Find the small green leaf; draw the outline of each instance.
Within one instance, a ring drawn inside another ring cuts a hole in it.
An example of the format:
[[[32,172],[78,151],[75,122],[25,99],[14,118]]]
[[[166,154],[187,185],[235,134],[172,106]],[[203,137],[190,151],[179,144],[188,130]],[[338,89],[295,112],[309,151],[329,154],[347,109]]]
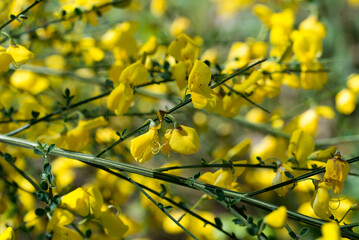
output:
[[[165,186],[162,184],[161,185],[162,191],[160,193],[160,197],[162,198],[166,195],[167,191]]]
[[[309,232],[309,228],[305,227],[306,228],[302,228],[300,232],[300,235],[301,237],[305,235]]]
[[[184,101],[188,101],[191,97],[191,94],[187,94],[185,97]]]
[[[116,131],[116,133],[115,131],[116,135],[120,137],[121,139],[122,137],[122,136],[120,132]]]
[[[47,152],[49,153],[53,151],[56,145],[55,144],[51,144],[49,147]]]
[[[201,158],[201,165],[208,165],[207,161],[203,158]]]
[[[33,111],[31,112],[33,119],[37,119],[40,113],[36,111]]]
[[[37,208],[35,211],[35,214],[40,217],[45,215],[46,214],[46,210],[41,208]]]
[[[51,167],[50,163],[46,162],[43,166],[44,171],[47,175],[48,174],[51,172]]]
[[[168,211],[172,209],[173,207],[169,205],[167,206],[165,206],[164,209],[166,211]]]
[[[6,152],[3,156],[5,160],[9,162],[13,162],[13,158],[12,158],[11,154],[7,153]]]
[[[224,227],[223,226],[223,224],[221,220],[219,219],[221,218],[216,217],[214,218],[216,225],[220,228]]]
[[[58,206],[59,204],[60,206],[61,201],[61,197],[59,195],[55,195],[53,198],[52,202]]]
[[[162,211],[163,209],[163,204],[162,203],[158,203],[157,205]]]
[[[48,188],[48,183],[47,182],[43,180],[42,182],[41,180],[40,186],[42,189],[46,191]]]
[[[122,132],[122,136],[124,136],[127,132],[128,129],[126,127]]]
[[[286,171],[284,172],[287,177],[291,179],[294,179],[294,177],[290,172]]]
[[[165,122],[169,124],[172,124],[173,122],[170,118],[166,117],[164,117]]]
[[[82,10],[79,8],[75,8],[74,11],[77,15],[81,15],[82,14]]]
[[[224,193],[222,189],[216,189],[215,192],[217,196],[217,198],[219,201],[223,201],[225,198],[225,197]]]
[[[296,232],[290,231],[288,232],[291,238],[296,239],[297,239],[297,235],[294,233]]]
[[[35,147],[34,152],[35,154],[40,155],[42,156],[43,154],[44,153],[40,150],[36,148]]]
[[[89,239],[91,237],[92,233],[91,229],[86,229],[85,233],[85,237]]]
[[[239,197],[237,197],[235,198],[230,201],[230,204],[231,206],[236,204],[240,202],[241,200],[241,198]]]
[[[193,177],[194,180],[196,180],[200,177],[201,173],[199,172],[197,172]]]
[[[232,222],[233,220],[234,224],[242,226],[246,226],[244,225],[246,224],[239,219],[233,219]]]
[[[53,184],[53,175],[52,174],[48,174],[47,176],[47,180],[52,187]]]
[[[40,192],[36,192],[36,194],[35,194],[37,199],[46,203],[49,203],[50,201],[49,197],[48,197],[47,193],[46,193],[42,191],[38,191]]]

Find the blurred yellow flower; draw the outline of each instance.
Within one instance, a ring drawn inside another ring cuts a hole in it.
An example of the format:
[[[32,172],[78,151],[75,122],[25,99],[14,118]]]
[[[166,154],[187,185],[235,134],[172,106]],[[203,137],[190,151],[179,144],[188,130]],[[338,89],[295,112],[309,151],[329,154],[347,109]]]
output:
[[[6,52],[12,56],[13,60],[12,62],[15,67],[18,67],[24,64],[29,61],[29,60],[34,58],[34,54],[28,50],[28,49],[21,45],[17,44],[10,44],[10,45]]]
[[[337,94],[335,98],[336,107],[337,111],[341,113],[346,115],[350,115],[355,109],[356,108],[356,104],[357,98],[355,94],[352,90],[344,88],[339,92]]]
[[[122,114],[127,112],[131,106],[132,103],[134,98],[133,91],[132,87],[128,84],[124,83],[120,83],[109,95],[107,99],[107,106],[109,110],[113,111],[118,115],[122,115]]]
[[[12,55],[4,51],[3,52],[0,45],[0,72],[6,72],[10,69],[9,68],[10,63],[14,61]]]
[[[340,230],[338,224],[335,222],[327,222],[329,223],[324,223],[321,228],[322,235],[323,236],[317,239],[319,240],[342,240]]]
[[[191,23],[189,19],[185,17],[177,17],[173,22],[170,27],[170,31],[171,35],[175,37],[180,34],[183,33],[185,33],[189,27],[190,27]]]
[[[167,5],[167,0],[152,0],[151,2],[150,9],[152,14],[157,17],[160,17],[164,15]]]
[[[334,157],[335,151],[336,153],[337,148],[336,146],[332,146],[324,150],[320,150],[315,152],[311,154],[308,158],[310,160],[324,161]]]
[[[60,225],[56,225],[53,230],[52,236],[52,240],[63,240],[65,235],[67,240],[80,240],[84,238],[79,234],[79,233],[74,230],[68,228]]]
[[[344,182],[348,176],[350,165],[348,162],[342,159],[340,153],[337,153],[334,157],[328,160],[326,166],[326,171],[324,176],[324,180],[328,187],[329,187],[333,190],[334,194],[339,194],[344,186]]]
[[[0,234],[0,240],[13,240],[15,239],[15,235],[13,229],[11,227],[7,227],[5,231]]]
[[[63,226],[71,224],[74,220],[74,217],[72,213],[71,212],[64,209],[59,208],[55,208],[55,209],[47,225],[46,230],[49,233],[53,231],[56,226]]]
[[[61,204],[60,206],[73,212],[83,217],[89,216],[90,212],[89,196],[88,193],[82,188],[78,188],[63,196],[61,200]]]
[[[293,158],[297,161],[298,165],[302,167],[306,165],[306,161],[309,155],[314,151],[315,145],[313,138],[311,135],[303,131],[303,130],[298,129],[294,131],[293,131],[289,142],[288,153],[288,158]]]
[[[280,207],[273,211],[269,214],[266,216],[264,220],[266,224],[272,228],[279,229],[284,227],[287,221],[287,210],[285,206],[280,206]]]
[[[140,50],[140,53],[145,53],[149,55],[154,54],[157,49],[157,38],[155,36],[151,36],[147,41],[147,42],[143,44]]]
[[[147,82],[148,76],[148,72],[147,70],[143,64],[139,62],[135,62],[127,67],[123,70],[120,76],[120,83],[128,84],[133,85],[137,85],[142,84]]]

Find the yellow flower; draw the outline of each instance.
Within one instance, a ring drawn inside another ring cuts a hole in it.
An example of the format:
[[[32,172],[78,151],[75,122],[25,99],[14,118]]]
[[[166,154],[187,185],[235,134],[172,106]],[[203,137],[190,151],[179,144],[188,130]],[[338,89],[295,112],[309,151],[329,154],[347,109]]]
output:
[[[237,158],[243,156],[247,153],[251,146],[251,140],[250,138],[246,138],[228,151],[225,157],[225,159],[230,160],[234,158]]]
[[[40,93],[47,89],[50,85],[49,81],[47,78],[38,75],[33,72],[25,70],[21,70],[19,69],[12,74],[10,78],[10,84],[16,88],[31,92],[31,93],[35,95]]]
[[[129,108],[130,108],[133,101],[134,96],[133,94],[133,90],[129,84],[124,83],[120,83],[110,94],[107,99],[107,106],[109,110],[114,111],[115,111],[116,115],[121,115],[126,112],[127,112]]]
[[[307,31],[311,32],[315,34],[320,38],[322,39],[324,38],[326,34],[326,30],[324,25],[318,21],[317,16],[311,15],[304,20],[303,20],[299,26],[299,30],[303,32],[303,31]]]
[[[12,57],[9,53],[0,50],[0,72],[6,72],[10,69],[9,68],[10,63],[14,61]]]
[[[149,55],[154,54],[157,49],[157,40],[155,36],[151,36],[147,41],[145,44],[144,43],[140,50],[140,53],[145,53]]]
[[[287,210],[285,206],[280,206],[279,208],[273,211],[269,214],[266,216],[264,220],[266,224],[272,228],[279,229],[284,227],[287,221]]]
[[[80,240],[84,238],[77,232],[76,231],[60,225],[58,225],[54,227],[51,240],[63,240],[64,238],[67,240]]]
[[[189,19],[185,17],[177,17],[172,23],[170,27],[170,31],[171,35],[176,37],[178,35],[187,31],[188,28],[190,27],[191,23]]]
[[[191,94],[192,101],[195,108],[200,109],[205,108],[209,111],[213,111],[217,101],[217,97],[215,93],[208,85],[211,79],[211,72],[209,67],[204,63],[198,60],[196,60],[189,76],[188,81],[188,93]]]
[[[320,183],[311,202],[312,207],[315,214],[319,217],[323,219],[328,220],[331,215],[332,215],[330,209],[329,210],[329,205],[330,197],[327,188],[327,187],[324,182]]]
[[[149,129],[147,133],[141,135],[131,140],[131,144],[130,149],[131,154],[137,162],[142,163],[146,162],[147,161],[153,157],[160,149],[159,139],[157,131],[158,128],[152,124],[151,124]]]
[[[74,217],[72,213],[66,210],[58,208],[55,208],[50,220],[47,225],[46,230],[49,233],[53,231],[56,226],[63,226],[71,224],[74,220]]]
[[[291,37],[293,41],[293,47],[292,47],[294,55],[295,55],[299,62],[303,63],[312,62],[319,57],[320,57],[322,50],[322,42],[321,40],[316,33],[308,31],[294,31],[291,35]]]
[[[324,224],[323,224],[321,228],[322,236],[321,238],[318,238],[318,240],[342,240],[340,230],[338,224],[335,222],[329,222]]]
[[[186,62],[184,61],[180,61],[171,67],[171,69],[172,75],[175,80],[177,86],[180,90],[184,89],[187,85],[186,79],[187,73],[187,69],[188,67]]]
[[[293,171],[289,165],[282,163],[284,164],[280,164],[278,168],[275,176],[272,182],[272,185],[275,185],[289,180],[291,179],[286,176],[285,172],[293,173]],[[279,197],[284,197],[288,191],[290,189],[291,185],[287,185],[279,188],[274,189]]]
[[[15,235],[13,229],[11,227],[7,227],[7,229],[3,232],[0,234],[0,240],[13,240],[15,239]]]
[[[333,157],[337,149],[337,148],[335,145],[324,150],[317,151],[312,154],[307,158],[310,160],[315,160],[320,161],[327,160]]]
[[[154,16],[159,17],[163,16],[164,13],[166,9],[166,0],[152,0],[151,3],[150,8],[151,12]]]
[[[166,153],[169,151],[168,146],[175,152],[182,154],[193,154],[197,152],[199,148],[200,143],[199,138],[195,129],[185,126],[181,125],[173,129],[167,131],[162,141],[162,142],[165,149],[161,152]]]
[[[101,208],[103,204],[103,198],[100,191],[95,187],[92,186],[88,188],[87,187],[86,192],[88,193],[89,199],[89,203],[91,208],[91,214],[96,218],[98,218],[101,214]]]
[[[99,217],[99,221],[100,221],[106,234],[107,235],[115,239],[121,239],[125,232],[127,232],[129,228],[122,221],[118,215],[117,215],[113,212],[109,210],[106,210],[108,211],[102,213]]]
[[[99,127],[107,125],[107,121],[102,116],[91,120],[80,120],[77,127],[67,132],[65,140],[63,144],[65,148],[75,151],[81,151],[85,149],[90,139],[90,132],[89,130]]]
[[[63,196],[61,202],[61,207],[62,207],[71,211],[83,217],[85,217],[89,215],[90,211],[89,196],[87,192],[82,188],[78,188],[73,191]]]
[[[233,117],[239,114],[240,109],[244,102],[243,98],[242,98],[238,95],[234,93],[229,94],[225,92],[220,88],[216,104],[216,112],[220,115],[227,117]]]
[[[316,132],[318,124],[319,118],[318,112],[314,110],[316,109],[310,109],[299,115],[298,120],[298,128],[307,133],[311,135],[314,135]]]
[[[336,109],[341,113],[346,115],[350,115],[355,109],[356,108],[356,104],[357,98],[354,92],[349,89],[344,88],[338,93],[337,94],[335,98],[336,105]]]
[[[233,180],[233,176],[232,169],[230,168],[222,168],[213,173],[211,172],[207,172],[203,174],[199,177],[199,180],[204,183],[211,184],[220,187],[229,189],[230,188],[231,188]]]
[[[13,62],[12,62],[15,67],[18,67],[27,62],[31,59],[34,58],[34,54],[28,50],[28,49],[21,45],[17,44],[11,44],[7,50],[7,54],[8,53],[12,56],[13,60]]]
[[[309,155],[314,151],[315,145],[314,141],[312,136],[302,130],[298,129],[292,132],[289,144],[288,151],[288,158],[289,158],[293,157],[297,162],[299,166],[304,166]]]
[[[168,53],[175,58],[176,61],[184,61],[188,60],[192,62],[195,61],[198,56],[199,48],[195,42],[195,41],[185,34],[181,34],[177,36],[175,40],[171,42],[168,48]]]
[[[335,194],[339,194],[344,186],[344,182],[348,176],[350,165],[348,162],[342,159],[340,153],[337,153],[334,157],[328,160],[326,166],[326,171],[324,176],[324,180],[327,185],[328,186],[332,189]]]
[[[128,84],[133,85],[137,85],[142,84],[146,82],[148,77],[148,72],[144,65],[143,64],[139,62],[135,62],[127,67],[123,70],[120,76],[120,83]]]
[[[261,4],[257,4],[253,6],[252,10],[257,17],[268,27],[272,26],[271,25],[271,16],[273,13],[270,8],[265,5]]]
[[[317,62],[307,62],[301,64],[301,68],[300,79],[302,88],[308,90],[314,89],[317,90],[321,90],[325,83],[327,82],[328,78],[324,68],[322,64]]]

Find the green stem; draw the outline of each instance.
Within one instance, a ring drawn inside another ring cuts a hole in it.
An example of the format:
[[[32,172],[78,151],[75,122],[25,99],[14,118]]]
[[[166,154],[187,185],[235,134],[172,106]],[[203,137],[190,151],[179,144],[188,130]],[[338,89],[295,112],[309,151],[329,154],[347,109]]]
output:
[[[75,230],[77,232],[81,235],[82,238],[87,239],[85,235],[76,225],[77,224],[71,223],[71,225]]]
[[[0,26],[0,30],[2,29],[12,22],[16,19],[21,15],[26,13],[32,8],[43,1],[45,0],[35,0],[34,3],[33,3],[21,12],[18,14],[13,18],[11,18],[6,22],[2,25]]]
[[[37,191],[42,191],[42,190],[28,175],[23,171],[17,167],[14,163],[15,162],[9,161],[8,161],[4,158],[14,169],[28,181],[36,190]]]
[[[213,161],[206,165],[201,164],[195,165],[181,165],[168,167],[155,169],[154,171],[162,172],[174,170],[179,169],[191,169],[196,168],[194,169],[201,168],[223,168],[240,167],[257,168],[276,169],[277,169],[277,166],[271,165],[251,164],[212,164]],[[316,169],[304,168],[298,168],[294,167],[291,169],[295,170],[306,171],[311,171]]]
[[[189,185],[189,179],[169,174],[161,173],[142,167],[96,157],[90,154],[79,153],[62,149],[55,147],[53,151],[49,154],[55,156],[60,156],[78,160],[91,165],[96,165],[108,168],[134,173],[139,175],[156,179],[182,186],[194,189],[201,188],[213,192],[217,189],[221,189],[226,197],[233,198],[240,198],[242,202],[267,211],[277,210],[278,206],[259,200],[238,192],[199,182],[193,182]],[[37,143],[21,139],[0,134],[0,142],[19,147],[30,149],[36,149]],[[287,210],[288,217],[292,219],[315,227],[320,228],[322,224],[326,223],[326,221],[314,218],[298,213]],[[359,235],[346,229],[341,229],[342,236],[352,239],[359,239]],[[302,179],[324,172],[325,168],[321,168],[309,173],[302,176],[295,179]],[[359,156],[346,161],[350,164],[359,161]],[[282,183],[281,187],[287,184],[293,183],[293,179],[292,180]]]
[[[351,208],[349,208],[344,215],[339,221],[338,223],[341,223],[347,215],[351,210]]]

